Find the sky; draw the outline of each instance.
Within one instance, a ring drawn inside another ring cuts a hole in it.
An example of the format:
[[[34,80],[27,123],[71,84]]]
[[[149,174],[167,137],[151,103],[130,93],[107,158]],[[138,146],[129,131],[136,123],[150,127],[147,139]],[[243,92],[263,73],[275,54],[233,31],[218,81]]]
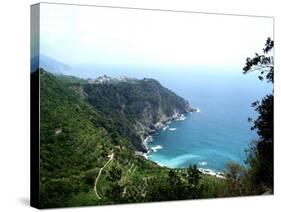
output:
[[[197,66],[220,67],[243,67],[246,57],[253,56],[255,52],[261,52],[267,37],[273,37],[273,19],[271,18],[191,13],[156,11],[110,8],[49,4],[41,4],[40,11],[40,53],[56,59],[71,66],[86,65],[129,66],[175,66],[184,67]]]

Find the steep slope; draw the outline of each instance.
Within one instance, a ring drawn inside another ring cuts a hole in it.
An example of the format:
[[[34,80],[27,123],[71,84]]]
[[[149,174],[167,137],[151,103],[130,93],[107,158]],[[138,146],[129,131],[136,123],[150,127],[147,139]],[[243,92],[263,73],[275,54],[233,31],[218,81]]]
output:
[[[101,112],[106,116],[111,117],[119,131],[128,136],[139,151],[147,152],[147,147],[144,141],[145,137],[156,132],[156,130],[162,127],[163,123],[175,118],[192,110],[188,102],[160,84],[158,81],[151,79],[146,79],[141,80],[126,78],[112,78],[104,76],[84,85],[84,90],[87,101],[97,110]]]
[[[82,191],[87,191],[93,187],[94,180],[98,173],[100,167],[102,167],[107,160],[107,156],[113,151],[117,152],[116,148],[117,144],[120,146],[126,146],[126,150],[130,151],[129,143],[121,137],[113,138],[106,128],[110,129],[110,122],[97,113],[78,96],[53,75],[41,70],[40,73],[40,90],[41,94],[40,107],[41,120],[40,129],[41,136],[40,149],[40,165],[41,201],[42,207],[57,207],[62,205],[73,195]]]
[[[43,70],[40,70],[40,151],[40,208],[47,208],[104,204],[141,202],[190,198],[198,197],[193,195],[195,186],[190,184],[185,174],[180,177],[182,183],[176,187],[172,182],[177,182],[176,173],[167,168],[159,166],[153,162],[145,159],[135,152],[135,148],[132,144],[130,134],[125,134],[123,130],[134,133],[134,128],[130,128],[130,124],[140,113],[135,113],[131,120],[127,117],[120,120],[129,122],[124,124],[122,129],[116,119],[120,116],[110,117],[114,113],[105,114],[88,103],[88,95],[83,88],[89,83],[84,80],[66,76],[55,76]],[[138,93],[140,100],[136,99],[141,103],[146,96]],[[173,96],[169,91],[161,90],[165,94]],[[154,80],[151,86],[160,87]],[[176,112],[182,112],[179,105]],[[131,101],[132,96],[137,99],[137,95],[129,96]],[[153,99],[147,101],[152,105]],[[155,112],[156,120],[159,116]],[[189,171],[182,169],[182,173]],[[178,190],[180,195],[175,195]],[[135,92],[141,92],[138,88]],[[103,97],[103,101],[108,100]],[[172,109],[170,114],[174,113]]]

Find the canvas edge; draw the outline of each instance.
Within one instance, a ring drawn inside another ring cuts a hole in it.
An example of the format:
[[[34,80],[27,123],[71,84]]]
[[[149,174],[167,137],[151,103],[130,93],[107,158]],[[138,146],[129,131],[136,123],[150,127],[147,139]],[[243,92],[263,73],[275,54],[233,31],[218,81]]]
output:
[[[39,189],[40,179],[40,117],[40,83],[39,60],[40,46],[39,48],[40,42],[39,43],[40,35],[40,4],[36,4],[30,6],[30,51],[30,125],[31,123],[30,130],[30,184],[30,206],[37,208],[40,208],[40,193]],[[33,60],[34,55],[39,57],[35,59],[35,65]]]

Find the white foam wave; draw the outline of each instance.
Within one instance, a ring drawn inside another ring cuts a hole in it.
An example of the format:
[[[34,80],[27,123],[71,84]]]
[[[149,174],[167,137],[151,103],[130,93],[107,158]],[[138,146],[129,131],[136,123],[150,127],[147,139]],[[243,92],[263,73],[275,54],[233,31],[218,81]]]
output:
[[[186,163],[187,162],[195,158],[201,157],[200,156],[192,154],[186,154],[175,157],[171,158],[169,157],[165,157],[159,156],[155,158],[155,157],[153,158],[157,160],[155,161],[160,161],[162,165],[172,168],[175,168],[184,167]]]
[[[148,159],[148,157],[147,153],[143,153],[142,156],[146,159]]]
[[[180,117],[176,120],[181,121],[183,121],[187,118],[184,116],[182,117]]]
[[[145,153],[137,151],[135,151],[135,155],[145,157],[143,158],[148,159],[148,154],[150,153]]]
[[[150,148],[153,152],[157,152],[157,150],[162,149],[164,148],[160,145],[155,145],[157,146],[151,147]]]
[[[176,128],[169,128],[170,131],[174,131],[178,129]]]
[[[176,118],[176,121],[183,121],[187,118],[182,114],[180,116]]]
[[[149,142],[152,142],[153,140],[152,136],[147,136],[144,140],[143,142],[146,144]]]
[[[169,128],[168,124],[167,126],[163,127],[163,131],[164,131]]]
[[[157,161],[153,161],[156,163],[160,166],[162,167],[165,166]]]
[[[198,170],[204,174],[214,176],[218,178],[226,179],[225,178],[224,173],[216,171],[209,169],[202,168],[198,168]]]
[[[206,166],[207,164],[207,162],[206,161],[202,161],[202,162],[197,163],[202,166]]]

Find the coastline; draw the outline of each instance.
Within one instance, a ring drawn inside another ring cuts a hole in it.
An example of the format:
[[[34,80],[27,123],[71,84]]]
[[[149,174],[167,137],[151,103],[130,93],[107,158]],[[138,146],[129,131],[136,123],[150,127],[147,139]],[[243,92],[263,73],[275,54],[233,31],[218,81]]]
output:
[[[153,135],[155,135],[161,130],[165,131],[168,130],[173,131],[177,129],[175,128],[170,128],[169,125],[170,124],[174,121],[184,121],[186,118],[186,114],[196,112],[200,112],[200,109],[196,108],[197,109],[194,108],[189,111],[184,113],[175,113],[173,116],[168,118],[164,121],[160,121],[158,122],[154,125],[155,131],[144,138],[142,142],[145,147],[147,148],[147,152],[145,152],[135,151],[135,154],[153,162],[159,166],[164,167],[166,167],[160,163],[156,161],[150,160],[149,157],[150,154],[157,151],[158,149],[162,149],[162,146],[158,145],[154,147],[149,147],[149,143],[154,141],[153,140]],[[202,173],[202,174],[216,177],[221,179],[225,179],[225,173],[221,171],[216,171],[211,169],[205,168],[201,168],[201,167],[197,169]],[[183,170],[187,168],[175,168],[167,167],[168,168],[174,169],[177,170]]]
[[[215,171],[210,169],[198,168],[199,171],[203,174],[211,176],[214,176],[221,179],[226,179],[225,174],[224,172],[220,171]]]
[[[199,112],[201,111],[197,108],[191,108],[190,110],[182,113],[175,112],[173,115],[173,116],[166,118],[168,119],[162,120],[153,125],[153,133],[149,133],[142,141],[143,147],[144,145],[147,150],[146,154],[149,154],[152,150],[154,153],[153,149],[149,148],[148,143],[153,141],[153,135],[156,135],[160,130],[164,130],[164,131],[168,129],[171,131],[177,130],[174,128],[169,128],[169,124],[170,124],[174,121],[184,121],[186,118],[186,114],[195,112]]]
[[[196,168],[204,175],[212,176],[214,177],[222,179],[226,179],[225,173],[222,171],[215,171],[211,169],[205,168]],[[179,171],[179,172],[183,171],[189,167],[181,168],[173,168],[165,166],[160,163],[149,159],[148,154],[150,153],[144,153],[139,151],[135,151],[135,155],[140,156],[146,159],[147,160],[149,160],[161,167],[164,167],[175,170],[175,171]]]

